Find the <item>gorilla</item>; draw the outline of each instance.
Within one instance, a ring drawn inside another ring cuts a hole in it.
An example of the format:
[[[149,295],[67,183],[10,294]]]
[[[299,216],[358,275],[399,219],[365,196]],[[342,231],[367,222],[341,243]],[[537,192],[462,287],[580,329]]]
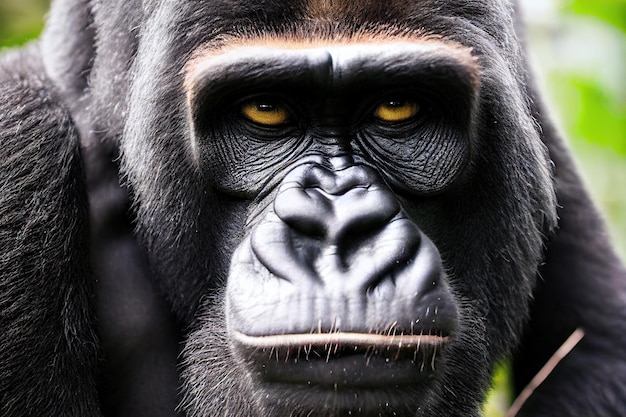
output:
[[[585,337],[549,374],[522,406],[518,416],[626,416],[626,271],[611,247],[601,219],[583,187],[569,153],[547,113],[528,68],[517,4],[508,0],[142,0],[54,0],[42,38],[24,48],[5,52],[0,60],[0,416],[306,417],[375,416],[478,416],[495,364],[509,359],[514,389],[522,390],[577,328]]]

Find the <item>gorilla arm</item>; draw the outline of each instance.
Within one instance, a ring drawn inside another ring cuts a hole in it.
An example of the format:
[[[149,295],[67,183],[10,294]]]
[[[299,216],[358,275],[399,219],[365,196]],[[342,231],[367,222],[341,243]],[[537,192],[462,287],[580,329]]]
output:
[[[94,373],[96,366],[96,344],[90,312],[91,281],[88,270],[88,225],[87,200],[79,154],[78,136],[68,112],[58,102],[48,80],[44,74],[36,47],[5,55],[0,62],[0,297],[0,416],[53,415],[99,417]]]

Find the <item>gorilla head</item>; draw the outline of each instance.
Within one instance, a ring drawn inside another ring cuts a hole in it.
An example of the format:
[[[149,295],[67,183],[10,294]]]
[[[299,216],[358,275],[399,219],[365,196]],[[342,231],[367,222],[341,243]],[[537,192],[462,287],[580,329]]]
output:
[[[166,296],[179,316],[193,328],[185,349],[186,408],[191,415],[346,416],[474,414],[494,362],[515,344],[525,319],[544,240],[556,222],[550,162],[518,80],[521,70],[514,38],[488,36],[472,11],[461,31],[442,9],[436,19],[421,5],[401,1],[382,13],[377,3],[360,2],[358,7],[320,2],[295,6],[287,13],[279,3],[264,3],[262,15],[251,4],[205,13],[164,5],[146,24],[145,45],[140,45],[122,148],[125,169],[137,200],[139,231]],[[181,46],[181,37],[196,37],[189,47]],[[199,22],[177,21],[197,15]],[[167,31],[159,16],[169,16]],[[219,28],[209,20],[221,17]],[[287,21],[274,21],[279,14]]]
[[[46,409],[65,415],[138,415],[170,416],[176,413],[167,398],[181,403],[178,412],[193,417],[477,416],[496,362],[513,354],[515,383],[522,388],[575,328],[584,326],[587,337],[527,403],[524,415],[606,415],[625,409],[625,352],[608,355],[623,344],[625,273],[612,252],[560,139],[545,116],[528,73],[519,36],[516,6],[509,1],[309,0],[117,1],[57,0],[39,50],[21,52],[33,62],[30,72],[46,80],[68,121],[66,137],[79,137],[83,161],[70,158],[67,167],[85,168],[86,190],[65,179],[59,190],[90,206],[89,218],[62,205],[41,242],[59,237],[59,256],[78,266],[89,263],[95,280],[97,327],[105,361],[103,376],[95,378],[91,333],[74,330],[92,324],[88,303],[92,279],[73,278],[85,304],[48,285],[45,317],[73,312],[62,329],[80,343],[66,347],[42,345],[37,354],[7,357],[22,364],[30,357],[54,358],[59,369],[70,369],[58,358],[85,356],[79,379],[95,389]],[[55,388],[32,394],[44,399],[71,392],[72,378],[57,377]],[[45,177],[83,179],[42,156]],[[63,249],[83,239],[91,228],[91,256]],[[589,386],[603,382],[609,366],[622,379],[598,393]],[[40,294],[39,286],[12,273],[19,291]],[[3,397],[18,405],[22,390],[2,388]],[[184,345],[178,366],[169,361]],[[73,153],[76,141],[59,142]],[[41,358],[30,369],[50,365]],[[13,339],[0,345],[16,351]],[[43,128],[30,136],[47,138]]]

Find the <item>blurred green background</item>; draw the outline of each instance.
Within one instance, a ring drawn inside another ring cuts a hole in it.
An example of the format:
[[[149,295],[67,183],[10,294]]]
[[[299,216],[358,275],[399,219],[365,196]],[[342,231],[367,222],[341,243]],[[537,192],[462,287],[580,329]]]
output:
[[[570,140],[570,144],[589,188],[608,222],[611,235],[622,258],[626,260],[626,0],[520,0],[529,26],[529,41],[532,59],[547,99],[562,130]],[[42,19],[49,5],[49,0],[0,0],[0,48],[24,44],[37,36],[43,25]],[[506,388],[507,370],[501,370],[495,377],[496,388],[485,408],[486,417],[502,417],[510,399]]]
[[[24,43],[38,35],[43,26],[43,18],[50,4],[50,0],[0,0],[0,47],[6,46],[19,45]]]
[[[567,137],[590,190],[606,217],[611,235],[622,258],[626,260],[626,0],[522,0],[526,19],[529,24],[529,39],[531,56],[551,108]]]

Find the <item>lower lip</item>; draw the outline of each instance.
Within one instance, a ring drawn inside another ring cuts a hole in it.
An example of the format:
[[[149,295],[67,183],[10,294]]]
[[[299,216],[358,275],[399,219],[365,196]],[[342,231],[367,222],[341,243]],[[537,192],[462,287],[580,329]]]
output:
[[[285,335],[253,337],[239,333],[235,335],[235,347],[245,362],[251,365],[254,374],[265,383],[280,383],[324,387],[336,391],[342,389],[395,387],[405,385],[416,385],[424,382],[438,366],[438,360],[448,337],[432,336],[390,336],[349,333],[299,335]]]

